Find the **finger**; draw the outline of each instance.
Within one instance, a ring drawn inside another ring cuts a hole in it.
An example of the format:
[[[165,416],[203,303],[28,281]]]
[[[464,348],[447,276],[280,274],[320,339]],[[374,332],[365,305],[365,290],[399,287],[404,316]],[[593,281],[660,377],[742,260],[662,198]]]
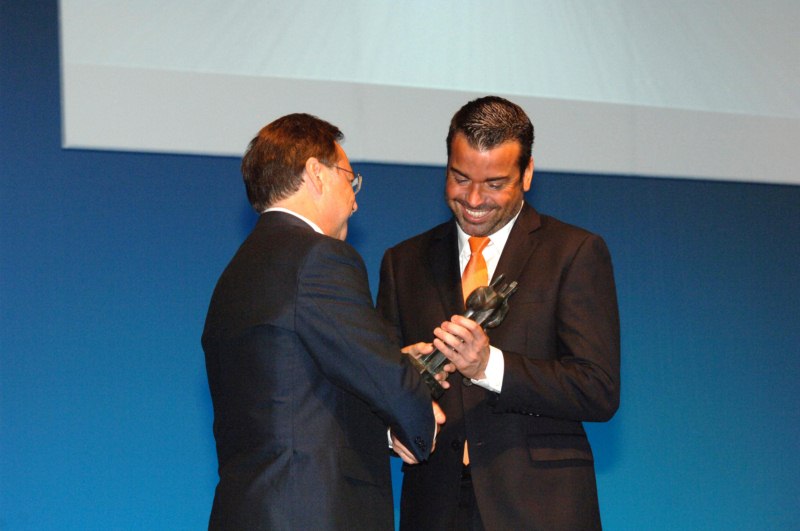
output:
[[[402,348],[401,351],[403,354],[415,356],[416,352],[415,345],[409,345],[407,346]]]
[[[409,355],[415,358],[419,358],[421,356],[429,354],[433,351],[433,347],[431,343],[420,342],[415,344],[409,345],[401,349],[401,352],[407,355]]]
[[[434,346],[447,358],[452,361],[460,359],[461,357],[458,351],[454,349],[449,345],[445,343],[441,340],[437,338],[438,339],[434,339]]]
[[[488,345],[489,339],[482,327],[475,322],[462,316],[454,316],[453,318],[459,317],[459,322],[465,326],[457,325],[453,326],[457,326],[464,331],[464,335],[459,335],[467,344],[465,348],[469,349],[472,348],[482,349],[486,345]]]
[[[445,382],[450,373],[445,371],[442,371],[435,374],[434,377],[439,383]]]
[[[414,344],[406,346],[400,350],[405,354],[410,354],[414,355],[421,354],[427,354],[431,352],[433,348],[431,343],[419,342]]]
[[[464,339],[472,335],[472,332],[467,328],[451,321],[447,321],[441,324],[441,328],[446,332],[450,334],[460,342],[464,342]]]
[[[434,349],[432,343],[426,342],[421,342],[417,344],[418,350],[421,355],[426,355],[432,353]]]
[[[432,402],[433,410],[435,421],[437,425],[441,425],[445,423],[446,417],[443,411],[437,402]]]
[[[392,436],[392,445],[395,452],[405,463],[410,464],[416,464],[419,462],[416,458],[396,437]]]
[[[401,458],[403,462],[409,465],[415,465],[419,463],[419,462],[413,455],[404,453],[405,454],[398,454],[400,458]]]
[[[434,331],[434,335],[445,345],[447,349],[457,349],[463,342],[461,338],[446,330],[441,327],[437,327]],[[434,339],[434,346],[442,350],[441,346],[436,344]],[[443,323],[443,327],[447,325],[447,323]]]
[[[476,322],[470,319],[460,315],[455,315],[451,318],[451,322],[456,325],[466,330],[471,334],[473,334],[479,330],[482,330],[482,327]]]

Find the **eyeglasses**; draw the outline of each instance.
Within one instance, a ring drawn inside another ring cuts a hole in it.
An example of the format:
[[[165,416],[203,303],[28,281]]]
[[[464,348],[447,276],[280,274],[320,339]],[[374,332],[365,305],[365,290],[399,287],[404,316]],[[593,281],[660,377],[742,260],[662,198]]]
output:
[[[349,182],[353,190],[354,194],[356,194],[360,191],[363,178],[362,178],[361,174],[346,169],[335,164],[334,167],[340,170],[344,171],[353,175],[353,179]]]

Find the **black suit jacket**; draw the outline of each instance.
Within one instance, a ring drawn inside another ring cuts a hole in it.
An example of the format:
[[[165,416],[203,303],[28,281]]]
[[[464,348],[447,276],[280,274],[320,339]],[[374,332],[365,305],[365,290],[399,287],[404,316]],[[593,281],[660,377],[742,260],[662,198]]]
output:
[[[420,460],[429,457],[434,425],[429,392],[399,351],[373,307],[363,261],[349,244],[314,232],[304,221],[283,212],[264,213],[219,279],[210,304],[202,340],[213,407],[220,480],[216,489],[209,528],[218,529],[393,529],[393,507],[386,429],[390,425]]]
[[[519,289],[510,300],[510,311],[501,326],[488,331],[492,345],[504,351],[505,369],[501,393],[493,393],[461,378],[457,373],[448,378],[452,386],[439,401],[448,418],[430,461],[415,467],[405,467],[401,508],[401,528],[410,530],[449,529],[456,509],[465,437],[468,441],[473,483],[482,520],[487,529],[583,530],[600,528],[600,521],[592,453],[581,421],[605,421],[612,417],[619,404],[619,324],[615,287],[609,253],[602,238],[539,213],[525,204],[512,230],[494,274],[519,281]],[[382,263],[378,306],[404,344],[431,340],[431,329],[454,314],[463,313],[455,220],[451,221],[387,250]]]

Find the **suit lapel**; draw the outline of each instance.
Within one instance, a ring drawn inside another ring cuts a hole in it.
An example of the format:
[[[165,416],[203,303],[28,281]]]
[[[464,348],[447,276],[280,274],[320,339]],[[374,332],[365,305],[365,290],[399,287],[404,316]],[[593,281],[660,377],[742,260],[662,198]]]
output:
[[[458,254],[458,244],[455,219],[441,225],[433,233],[427,255],[435,284],[447,317],[454,314],[461,314],[465,310],[461,288]],[[494,274],[493,278],[504,273],[507,282],[519,279],[531,254],[537,246],[537,240],[532,235],[541,225],[540,215],[525,202],[519,216],[510,233]]]
[[[464,312],[463,296],[461,292],[460,273],[459,269],[457,236],[455,226],[455,220],[438,227],[432,237],[428,251],[428,258],[436,287],[447,318],[454,314],[460,314]]]
[[[500,274],[504,274],[506,282],[515,281],[520,277],[531,254],[538,244],[537,239],[533,237],[533,233],[541,226],[541,220],[538,213],[525,202],[522,209],[510,233],[493,276],[493,280]]]

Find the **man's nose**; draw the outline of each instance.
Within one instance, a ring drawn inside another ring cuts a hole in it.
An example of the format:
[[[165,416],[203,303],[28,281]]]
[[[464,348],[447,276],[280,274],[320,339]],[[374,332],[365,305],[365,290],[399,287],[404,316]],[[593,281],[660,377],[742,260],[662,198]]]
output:
[[[481,186],[479,183],[471,183],[468,190],[467,197],[467,202],[472,206],[477,206],[482,203]]]

